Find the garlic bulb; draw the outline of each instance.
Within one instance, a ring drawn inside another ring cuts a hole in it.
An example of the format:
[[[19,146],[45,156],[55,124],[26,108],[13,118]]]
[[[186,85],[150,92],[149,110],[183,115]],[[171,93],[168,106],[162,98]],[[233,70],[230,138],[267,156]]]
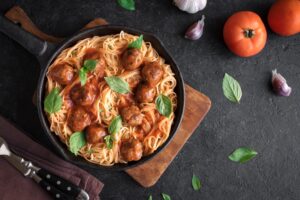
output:
[[[199,11],[204,9],[206,7],[207,1],[208,0],[174,0],[175,5],[181,10],[185,11],[189,13],[195,13]]]

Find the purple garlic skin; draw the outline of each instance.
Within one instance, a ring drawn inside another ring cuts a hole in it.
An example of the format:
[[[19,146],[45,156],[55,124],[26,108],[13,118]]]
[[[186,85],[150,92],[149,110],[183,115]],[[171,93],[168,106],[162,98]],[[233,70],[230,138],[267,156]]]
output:
[[[277,71],[276,69],[272,71],[272,84],[274,92],[278,95],[283,96],[290,96],[292,89],[293,88],[289,87],[286,81],[286,80],[281,74],[277,73]]]
[[[201,20],[198,21],[192,24],[187,30],[185,34],[185,38],[192,40],[196,40],[200,39],[203,34],[204,27],[205,23],[204,24],[205,17],[203,14]]]

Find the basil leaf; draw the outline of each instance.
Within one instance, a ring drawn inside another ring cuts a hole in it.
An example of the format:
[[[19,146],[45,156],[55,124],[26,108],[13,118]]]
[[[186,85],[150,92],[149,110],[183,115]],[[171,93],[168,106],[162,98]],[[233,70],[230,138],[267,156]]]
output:
[[[152,195],[150,195],[148,199],[148,200],[152,200]]]
[[[76,155],[78,154],[78,152],[82,147],[86,145],[86,141],[85,136],[83,132],[76,132],[72,134],[69,140],[69,150]]]
[[[95,68],[97,64],[97,60],[88,59],[84,61],[82,69],[81,67],[79,71],[79,76],[81,84],[81,86],[84,86],[86,84],[87,78],[87,73],[95,69]]]
[[[192,185],[194,190],[196,191],[200,190],[201,186],[201,183],[199,178],[193,174],[192,181]]]
[[[108,128],[108,130],[111,135],[115,134],[119,132],[122,126],[122,119],[120,115],[119,115],[115,117],[110,124]]]
[[[129,44],[127,48],[133,48],[140,49],[142,45],[143,39],[143,35],[140,35],[138,39],[137,39],[131,43]]]
[[[84,68],[86,72],[90,72],[90,71],[94,70],[97,64],[97,60],[88,59],[84,61],[83,68]]]
[[[245,147],[243,147],[236,149],[228,158],[232,161],[242,163],[244,163],[250,160],[255,157],[258,153],[255,151],[249,148]]]
[[[172,112],[172,103],[168,96],[166,96],[162,94],[160,94],[157,98],[155,102],[156,104],[156,108],[159,112],[161,114],[167,117],[169,117]]]
[[[232,77],[226,73],[223,79],[223,85],[222,83],[223,91],[223,92],[226,98],[232,102],[239,103],[241,99],[242,95],[242,91],[240,86],[238,82]]]
[[[162,193],[163,200],[171,200],[171,198],[168,194]]]
[[[117,0],[118,4],[125,9],[132,11],[136,10],[135,9],[135,1],[133,0]]]
[[[85,68],[81,68],[79,71],[79,76],[81,84],[81,86],[84,86],[86,84],[87,78],[87,74],[85,70],[83,69]]]
[[[130,92],[129,84],[125,81],[119,77],[115,76],[109,76],[111,77],[106,77],[104,78],[108,85],[109,85],[110,89],[116,92],[121,94],[125,94]]]
[[[60,95],[59,94],[59,90],[58,88],[54,88],[46,97],[44,101],[44,110],[49,113],[54,113],[60,110],[62,105],[62,99]]]
[[[112,139],[111,135],[108,135],[104,137],[105,142],[106,146],[108,149],[112,149],[113,145],[113,137]]]

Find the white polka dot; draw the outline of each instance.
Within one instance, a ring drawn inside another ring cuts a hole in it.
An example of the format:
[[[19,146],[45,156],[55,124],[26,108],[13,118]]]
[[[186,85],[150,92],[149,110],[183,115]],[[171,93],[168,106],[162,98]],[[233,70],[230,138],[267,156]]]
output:
[[[50,173],[49,175],[48,173],[46,176],[47,179],[50,179],[51,177]]]
[[[61,181],[58,181],[56,182],[58,186],[59,185],[61,184]]]
[[[71,191],[71,187],[67,187],[67,190],[70,191]]]
[[[60,194],[56,194],[56,198],[60,198]]]
[[[48,185],[46,189],[49,191],[51,190],[51,187],[49,186]]]

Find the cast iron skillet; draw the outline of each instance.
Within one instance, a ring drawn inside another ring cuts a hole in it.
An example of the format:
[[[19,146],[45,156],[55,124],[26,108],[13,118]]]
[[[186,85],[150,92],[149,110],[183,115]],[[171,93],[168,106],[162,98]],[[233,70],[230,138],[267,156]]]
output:
[[[101,168],[113,170],[122,170],[139,165],[152,158],[162,150],[168,144],[175,134],[181,122],[183,116],[185,101],[184,81],[177,65],[160,40],[152,34],[147,33],[127,27],[107,25],[97,27],[80,32],[67,39],[59,44],[53,44],[39,39],[27,32],[17,25],[9,21],[2,16],[0,16],[0,31],[16,41],[36,57],[40,63],[41,69],[37,90],[37,104],[39,117],[45,133],[56,148],[57,151],[62,157],[71,162],[79,165],[97,168]],[[171,130],[170,135],[166,142],[152,154],[142,158],[138,161],[134,162],[130,162],[127,164],[116,164],[110,167],[99,166],[88,162],[79,156],[77,157],[70,153],[65,144],[60,142],[59,138],[50,131],[48,120],[43,108],[43,103],[45,94],[44,93],[45,84],[47,79],[45,78],[48,67],[52,62],[60,53],[60,52],[66,48],[74,45],[78,41],[88,37],[105,35],[118,33],[122,30],[131,34],[138,35],[143,34],[145,41],[151,42],[152,46],[156,49],[160,56],[164,58],[168,64],[170,64],[175,76],[177,83],[175,90],[178,96],[178,106],[175,112],[175,118]]]

